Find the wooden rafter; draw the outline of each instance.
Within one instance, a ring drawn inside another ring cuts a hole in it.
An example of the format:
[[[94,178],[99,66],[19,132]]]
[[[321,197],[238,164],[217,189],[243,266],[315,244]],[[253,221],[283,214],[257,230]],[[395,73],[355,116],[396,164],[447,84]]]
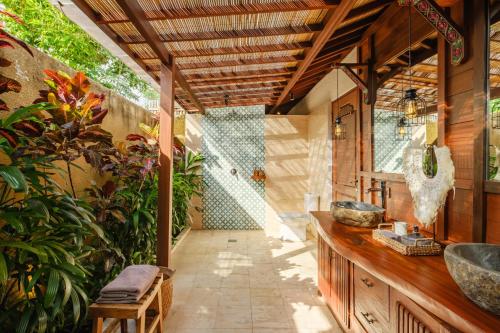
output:
[[[250,59],[243,59],[231,60],[216,62],[198,62],[176,64],[180,70],[205,69],[210,68],[228,67],[250,65],[273,64],[287,63],[291,63],[298,62],[303,60],[303,56],[296,55],[296,56],[265,57]]]
[[[237,15],[244,15],[264,13],[283,12],[293,12],[297,11],[331,9],[336,7],[339,2],[338,0],[294,0],[296,1],[260,3],[253,3],[237,5],[203,6],[188,8],[162,9],[161,13],[148,13],[147,20],[170,20],[209,17]],[[114,23],[125,23],[129,20],[101,20],[98,22],[107,24]]]
[[[232,99],[237,99],[246,97],[249,98],[270,98],[275,97],[275,98],[279,97],[279,91],[274,92],[270,91],[272,92],[250,93],[235,93],[213,94],[206,94],[204,95],[198,94],[198,98],[202,101],[211,100],[224,100],[225,97],[228,96]]]
[[[235,79],[219,80],[206,81],[196,82],[190,82],[191,87],[207,87],[216,85],[219,86],[243,85],[254,83],[276,82],[285,81],[289,80],[289,76],[278,76],[274,77],[266,77],[244,78]]]
[[[312,47],[312,44],[309,42],[296,42],[298,43],[278,44],[257,45],[251,46],[240,46],[219,48],[203,49],[179,50],[170,52],[175,56],[180,58],[189,57],[211,56],[218,55],[238,54],[253,53],[264,53],[268,52],[289,51],[304,50]]]
[[[318,34],[313,43],[313,47],[307,51],[305,58],[299,65],[298,69],[288,83],[271,112],[275,111],[277,107],[289,98],[289,94],[293,87],[299,80],[314,60],[332,34],[337,30],[338,26],[347,16],[352,9],[356,2],[355,0],[343,0],[334,10],[330,10],[328,14],[328,19],[324,25],[324,29]]]
[[[260,83],[242,83],[238,85],[215,85],[208,87],[197,87],[195,86],[192,88],[194,92],[215,92],[226,91],[232,89],[232,90],[247,89],[253,89],[276,88],[282,88],[286,86],[286,82],[262,82]]]
[[[258,91],[258,90],[254,91],[248,90],[226,91],[218,91],[212,92],[198,93],[197,95],[200,100],[214,98],[223,98],[227,95],[232,96],[268,96],[279,97],[281,90],[279,89],[271,89],[267,90],[262,90]]]
[[[142,35],[156,54],[159,57],[163,64],[173,66],[173,61],[172,56],[168,51],[151,25],[151,23],[146,20],[146,17],[140,5],[137,0],[125,0],[117,2],[137,29]],[[204,112],[204,107],[197,99],[195,95],[180,72],[175,70],[175,79],[186,92],[189,96],[191,102],[202,112]]]
[[[285,67],[283,68],[269,69],[246,71],[237,71],[219,72],[199,74],[191,74],[185,75],[188,82],[210,81],[220,79],[250,78],[254,78],[274,76],[283,75],[292,75],[296,68],[290,68]]]

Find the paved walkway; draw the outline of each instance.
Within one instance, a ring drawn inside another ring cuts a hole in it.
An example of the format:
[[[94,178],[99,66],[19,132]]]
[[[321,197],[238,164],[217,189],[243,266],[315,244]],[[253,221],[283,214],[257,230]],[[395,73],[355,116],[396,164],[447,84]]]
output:
[[[177,270],[174,281],[174,303],[166,323],[166,333],[337,333],[341,331],[329,310],[317,294],[316,246],[314,241],[302,242],[286,242],[273,238],[267,237],[263,231],[192,231],[174,253],[172,266]]]

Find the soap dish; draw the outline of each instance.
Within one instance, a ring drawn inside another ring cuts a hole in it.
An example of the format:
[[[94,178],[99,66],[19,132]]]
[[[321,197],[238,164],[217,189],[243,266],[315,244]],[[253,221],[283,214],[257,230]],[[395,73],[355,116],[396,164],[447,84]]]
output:
[[[386,246],[406,256],[420,256],[439,255],[442,249],[440,244],[436,242],[431,238],[411,238],[399,235],[394,232],[394,225],[391,223],[383,223],[378,225],[378,228],[372,231],[372,237]],[[386,228],[390,226],[390,229]]]

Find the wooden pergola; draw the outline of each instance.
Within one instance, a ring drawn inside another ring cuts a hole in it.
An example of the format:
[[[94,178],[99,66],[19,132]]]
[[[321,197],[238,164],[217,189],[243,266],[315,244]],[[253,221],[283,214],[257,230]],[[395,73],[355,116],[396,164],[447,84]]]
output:
[[[286,112],[311,90],[332,68],[332,64],[339,62],[355,47],[368,39],[377,28],[384,15],[400,10],[401,0],[184,0],[73,0],[75,4],[104,32],[161,85],[160,113],[160,175],[158,241],[158,264],[169,266],[171,241],[173,112],[175,100],[188,112],[203,112],[207,108],[252,105],[265,105],[268,113]],[[373,65],[379,85],[395,89],[397,76],[404,79],[405,54],[394,54],[389,62]],[[435,53],[437,35],[430,25],[419,30],[414,45],[416,59],[426,59]]]

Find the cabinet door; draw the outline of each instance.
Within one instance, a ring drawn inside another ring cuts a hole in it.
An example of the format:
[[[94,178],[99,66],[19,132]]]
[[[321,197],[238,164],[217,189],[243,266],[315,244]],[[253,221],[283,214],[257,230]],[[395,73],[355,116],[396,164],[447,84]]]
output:
[[[349,301],[350,295],[350,279],[349,281],[350,273],[350,262],[345,258],[332,250],[331,253],[331,264],[330,262],[331,271],[330,275],[331,279],[331,287],[330,289],[331,299],[329,304],[337,319],[342,325],[344,329],[349,329],[350,325],[350,305]]]
[[[326,302],[328,303],[330,299],[330,248],[328,244],[320,237],[318,237],[318,288]]]
[[[402,333],[443,333],[458,332],[440,320],[429,313],[405,296],[391,288],[391,307],[392,329],[393,332]]]

